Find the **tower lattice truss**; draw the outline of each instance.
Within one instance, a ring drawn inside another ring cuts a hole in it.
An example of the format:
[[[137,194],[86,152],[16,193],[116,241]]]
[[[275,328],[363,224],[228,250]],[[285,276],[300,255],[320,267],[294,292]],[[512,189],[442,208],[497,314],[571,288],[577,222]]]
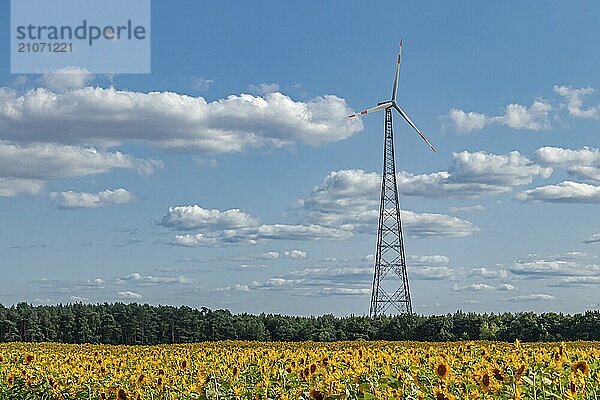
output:
[[[377,241],[377,245],[370,312],[372,318],[383,314],[389,311],[403,313],[412,313],[412,307],[405,256],[401,218],[396,179],[393,130],[392,125],[392,110],[389,106],[385,111],[385,129],[383,173]]]

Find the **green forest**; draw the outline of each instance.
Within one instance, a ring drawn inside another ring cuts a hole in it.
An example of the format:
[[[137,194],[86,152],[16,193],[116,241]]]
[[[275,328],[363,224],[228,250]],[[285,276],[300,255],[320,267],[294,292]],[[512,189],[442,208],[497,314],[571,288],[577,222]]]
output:
[[[467,313],[459,311],[453,314],[431,316],[410,314],[372,318],[364,316],[351,316],[337,317],[329,314],[315,317],[305,317],[265,314],[233,314],[227,310],[196,309],[185,306],[178,307],[120,303],[49,305],[34,306],[24,302],[8,307],[0,305],[0,341],[124,344],[129,345],[148,345],[223,340],[290,341],[386,340],[433,341],[485,340],[510,341],[517,339],[524,341],[600,340],[600,311],[589,311],[574,315],[555,313],[538,314],[531,312],[492,314]]]

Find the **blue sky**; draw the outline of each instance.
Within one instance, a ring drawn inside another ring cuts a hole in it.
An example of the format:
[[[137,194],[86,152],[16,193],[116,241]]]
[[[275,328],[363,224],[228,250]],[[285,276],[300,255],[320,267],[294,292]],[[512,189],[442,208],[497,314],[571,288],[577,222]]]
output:
[[[364,314],[368,312],[375,240],[376,213],[382,157],[383,113],[350,120],[346,115],[390,98],[399,35],[405,37],[398,101],[439,150],[435,154],[395,115],[396,154],[413,307],[417,313],[434,314],[461,310],[493,312],[524,310],[577,312],[597,307],[600,278],[600,113],[599,36],[600,6],[590,3],[538,2],[380,2],[376,7],[342,2],[172,2],[152,1],[152,74],[104,76],[73,68],[70,72],[41,75],[11,75],[8,56],[0,64],[0,255],[1,261],[0,301],[6,305],[25,300],[33,303],[131,301],[230,309],[234,312],[308,314]],[[10,22],[7,1],[0,6],[0,49],[8,55]]]

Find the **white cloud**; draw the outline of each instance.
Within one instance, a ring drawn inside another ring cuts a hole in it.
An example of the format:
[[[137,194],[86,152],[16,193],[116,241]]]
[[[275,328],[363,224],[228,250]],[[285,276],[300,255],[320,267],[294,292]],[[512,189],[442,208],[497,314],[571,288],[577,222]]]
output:
[[[279,85],[275,83],[261,83],[257,84],[252,84],[248,86],[248,89],[252,92],[261,95],[266,95],[272,93],[278,92],[279,90]]]
[[[233,209],[222,211],[215,209],[206,209],[196,205],[182,206],[170,207],[166,216],[164,216],[160,224],[166,227],[181,230],[186,230],[212,228],[225,230],[229,229],[254,227],[259,225],[259,221],[238,209]]]
[[[195,280],[183,275],[173,276],[161,276],[143,275],[138,272],[134,272],[125,276],[117,277],[116,280],[116,284],[123,284],[125,281],[132,285],[152,286],[156,285],[173,284],[180,284],[185,285],[194,283]]]
[[[479,276],[489,278],[506,278],[509,276],[509,272],[505,269],[500,266],[496,268],[487,268],[485,267],[473,268],[469,275],[474,276]]]
[[[351,236],[351,233],[346,231],[317,225],[301,225],[275,224],[273,225],[261,225],[254,227],[235,229],[222,230],[214,229],[204,233],[176,235],[173,244],[188,247],[202,246],[207,247],[232,244],[255,244],[269,240],[296,240],[301,241],[310,240],[333,239],[345,239]]]
[[[576,89],[571,86],[560,86],[556,85],[552,88],[555,92],[566,98],[567,102],[567,108],[570,115],[577,118],[589,118],[596,119],[600,117],[600,104],[586,109],[583,108],[583,97],[593,93],[594,89],[590,87]]]
[[[218,246],[220,243],[218,238],[213,237],[209,237],[201,233],[196,234],[176,235],[172,244],[185,247],[209,247]]]
[[[3,134],[3,139],[24,142],[49,142],[106,146],[114,146],[128,142],[145,143],[156,147],[192,150],[214,153],[239,152],[248,147],[280,147],[295,144],[319,145],[344,139],[363,129],[360,120],[347,118],[351,112],[344,99],[331,95],[314,98],[306,102],[297,102],[280,93],[273,93],[260,97],[245,94],[235,95],[209,103],[203,97],[193,97],[170,92],[155,92],[147,93],[88,87],[60,93],[52,92],[42,88],[31,90],[20,96],[12,89],[0,88],[0,130]]]
[[[495,123],[502,124],[514,129],[539,130],[549,129],[549,114],[553,107],[549,103],[535,99],[530,107],[518,104],[510,104],[506,106],[504,115],[490,117],[480,113],[472,112],[466,112],[460,109],[453,108],[448,112],[448,117],[458,132],[469,132],[475,130],[481,130],[487,125]]]
[[[325,295],[332,295],[355,296],[365,296],[371,294],[371,289],[367,288],[354,288],[332,287],[325,287],[320,290],[319,293]]]
[[[44,187],[45,183],[40,180],[29,179],[11,178],[13,177],[6,178],[0,177],[0,197],[9,197],[19,195],[34,195],[40,193]]]
[[[524,276],[530,278],[544,278],[556,276],[567,276],[571,277],[578,276],[592,276],[600,274],[600,266],[589,262],[588,257],[585,253],[578,254],[569,253],[561,255],[549,257],[539,257],[536,255],[532,255],[523,260],[517,260],[510,269],[513,274]]]
[[[516,198],[521,201],[564,203],[600,203],[600,186],[596,186],[584,183],[580,183],[571,181],[564,181],[555,185],[550,185],[539,187],[529,190],[523,191],[517,194]]]
[[[89,302],[89,298],[72,295],[73,296],[69,296],[69,301],[78,303],[81,302]]]
[[[50,196],[56,206],[62,209],[89,208],[95,208],[107,206],[115,204],[123,204],[131,202],[135,200],[135,196],[122,187],[114,190],[107,189],[98,193],[76,192],[72,191],[60,192],[54,192],[50,194]]]
[[[243,286],[248,287],[249,290],[256,290],[279,291],[284,290],[291,293],[309,296],[338,295],[346,296],[349,295],[364,295],[370,293],[370,284],[372,277],[372,269],[370,268],[351,266],[344,267],[324,268],[308,268],[291,272],[285,275],[272,277],[267,279],[263,282],[254,281]]]
[[[126,299],[135,300],[139,300],[143,298],[143,295],[140,294],[135,292],[129,291],[119,291],[117,294],[119,298]]]
[[[223,287],[214,288],[208,290],[215,292],[228,292],[232,291],[237,292],[249,292],[251,288],[247,285],[243,284],[233,284],[235,285],[230,285]]]
[[[162,168],[163,164],[159,161],[138,159],[119,152],[104,152],[91,148],[76,146],[49,144],[35,144],[21,145],[0,141],[0,196],[13,196],[21,194],[35,195],[41,192],[47,180],[66,177],[86,176],[92,174],[105,173],[117,168],[124,169],[132,169],[141,174],[152,174],[156,168]]]
[[[549,128],[549,123],[548,116],[553,107],[549,104],[541,101],[535,100],[529,108],[525,106],[517,104],[511,104],[506,107],[505,115],[501,117],[494,117],[494,120],[515,129],[524,129],[537,131],[547,129]]]
[[[409,211],[402,211],[402,222],[408,234],[417,237],[425,238],[426,237],[465,237],[479,231],[479,228],[470,222],[459,218],[442,214],[428,213],[417,213]]]
[[[464,286],[460,286],[454,285],[453,290],[458,292],[463,291],[478,292],[495,290],[495,287],[484,283],[474,283]]]
[[[538,260],[525,261],[517,260],[511,269],[511,273],[519,275],[525,275],[529,277],[534,277],[538,276],[541,277],[561,275],[570,275],[574,274],[577,267],[576,262],[560,260],[553,259],[536,259]]]
[[[502,284],[497,287],[497,290],[502,291],[513,291],[517,288],[515,286],[511,284],[505,283],[506,284]]]
[[[46,88],[60,92],[72,89],[81,88],[88,84],[93,79],[94,75],[87,70],[83,68],[70,66],[70,67],[61,68],[53,72],[43,74],[39,81]]]
[[[566,277],[561,279],[558,284],[554,285],[555,286],[563,287],[574,286],[584,286],[595,285],[600,284],[600,276],[574,276],[570,277]]]
[[[161,168],[163,164],[159,161],[137,159],[120,152],[103,152],[91,147],[68,146],[51,144],[41,144],[21,145],[0,141],[0,176],[31,179],[47,179],[87,175],[107,172],[116,168],[133,169],[142,174],[152,174],[156,168]]]
[[[600,182],[600,150],[596,148],[583,147],[582,149],[576,150],[547,146],[538,149],[536,152],[536,159],[542,164],[551,166],[565,168],[569,174],[576,176],[583,179],[588,179],[593,181]]]
[[[474,182],[503,187],[511,187],[526,184],[531,182],[533,177],[538,176],[544,178],[548,178],[552,173],[552,169],[541,167],[522,155],[517,151],[513,151],[505,155],[499,155],[482,152],[471,153],[467,151],[454,154],[454,163],[449,170],[455,181],[463,183]]]
[[[372,233],[376,229],[378,217],[379,192],[382,178],[376,173],[368,173],[362,170],[342,170],[329,172],[323,183],[313,188],[309,196],[298,201],[297,211],[306,216],[307,221],[315,224],[339,229],[355,233]],[[408,234],[419,237],[447,236],[452,237],[460,237],[470,235],[479,229],[469,222],[458,218],[440,214],[420,213],[404,210],[401,213],[402,222]]]
[[[404,195],[431,197],[471,197],[494,193],[506,192],[517,186],[531,183],[534,177],[548,178],[552,172],[552,168],[539,166],[516,151],[511,152],[505,155],[498,155],[481,151],[473,153],[466,151],[458,153],[453,153],[453,162],[447,171],[436,172],[427,174],[415,175],[403,171],[398,174],[397,178],[399,191]]]
[[[254,258],[264,260],[270,260],[279,258],[280,254],[279,252],[275,251],[269,251],[267,252],[261,253],[261,254],[254,257]]]
[[[547,301],[554,300],[556,296],[554,296],[547,294],[532,293],[532,294],[521,295],[510,298],[509,300],[515,302],[537,301]]]
[[[446,266],[439,266],[423,267],[411,268],[409,264],[409,278],[415,278],[418,280],[447,280],[456,277],[458,271],[454,269],[450,268]]]
[[[427,255],[423,256],[415,255],[409,255],[409,265],[414,266],[419,266],[442,265],[447,265],[450,260],[448,256],[442,255]]]
[[[295,249],[293,250],[283,251],[283,256],[287,258],[296,259],[307,258],[307,252],[305,251]]]
[[[490,119],[483,114],[472,112],[466,112],[460,109],[452,108],[449,112],[448,116],[454,124],[456,130],[460,132],[469,132],[475,130],[480,130],[484,128],[486,124],[491,123]]]
[[[597,233],[593,234],[592,234],[589,239],[582,241],[585,243],[600,243],[600,232]]]

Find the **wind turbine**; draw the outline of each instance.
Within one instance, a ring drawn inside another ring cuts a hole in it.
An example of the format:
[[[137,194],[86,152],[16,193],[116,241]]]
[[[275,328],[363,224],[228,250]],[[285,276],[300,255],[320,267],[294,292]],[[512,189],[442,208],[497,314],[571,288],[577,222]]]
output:
[[[370,316],[375,317],[384,314],[391,306],[401,313],[412,313],[412,308],[403,240],[400,210],[397,188],[394,151],[394,144],[392,124],[392,108],[396,110],[427,144],[435,152],[437,151],[397,103],[396,99],[402,49],[402,39],[401,37],[391,100],[379,103],[374,107],[349,116],[352,117],[361,116],[381,110],[385,110],[384,129],[385,136],[384,143],[384,160],[381,193],[377,245],[370,310]]]
[[[381,110],[384,110],[390,108],[394,108],[419,135],[435,153],[436,152],[435,148],[403,110],[397,103],[396,99],[401,60],[403,41],[401,37],[399,45],[399,49],[392,94],[391,100],[379,103],[374,107],[362,111],[348,116],[351,118],[361,116]]]

